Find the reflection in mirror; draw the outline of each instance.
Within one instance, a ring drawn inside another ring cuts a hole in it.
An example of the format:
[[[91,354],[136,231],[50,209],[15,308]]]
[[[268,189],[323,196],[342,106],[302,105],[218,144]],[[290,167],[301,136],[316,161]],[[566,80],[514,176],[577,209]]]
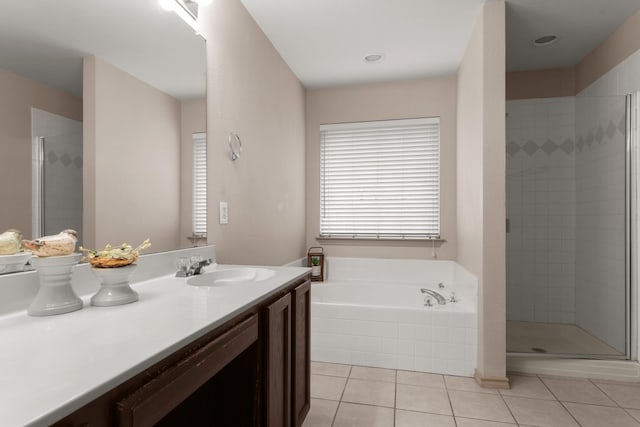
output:
[[[6,0],[0,6],[0,198],[0,233],[11,228],[20,229],[27,240],[69,228],[79,229],[83,247],[100,247],[108,243],[140,243],[149,236],[154,252],[192,245],[186,237],[192,235],[192,134],[206,132],[205,69],[205,40],[175,14],[162,9],[157,0],[116,0],[92,2],[34,0],[30,1]],[[59,131],[64,124],[71,126],[69,131]],[[77,136],[81,125],[82,137]]]

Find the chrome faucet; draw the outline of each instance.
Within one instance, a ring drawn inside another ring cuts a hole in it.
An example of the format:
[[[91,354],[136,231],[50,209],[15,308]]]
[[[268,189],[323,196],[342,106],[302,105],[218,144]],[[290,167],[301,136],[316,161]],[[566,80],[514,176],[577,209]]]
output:
[[[190,270],[192,271],[192,275],[198,275],[202,273],[202,269],[206,266],[207,266],[213,263],[211,259],[205,259],[199,261],[195,263],[190,266]]]
[[[213,263],[212,259],[199,259],[193,259],[193,256],[190,264],[186,258],[179,260],[178,265],[179,270],[176,274],[176,277],[187,277],[201,274],[204,267]]]
[[[435,298],[438,304],[441,305],[445,305],[447,302],[445,297],[439,293],[433,290],[426,288],[422,288],[420,289],[423,294],[427,294]]]

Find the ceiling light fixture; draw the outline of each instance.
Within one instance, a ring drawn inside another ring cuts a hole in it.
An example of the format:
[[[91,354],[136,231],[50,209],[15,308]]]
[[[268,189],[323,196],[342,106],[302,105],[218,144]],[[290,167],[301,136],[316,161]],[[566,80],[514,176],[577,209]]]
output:
[[[384,57],[384,55],[382,54],[369,54],[364,57],[364,61],[370,63],[377,62],[381,61]]]
[[[178,0],[158,0],[160,5],[164,10],[171,11],[175,13],[185,22],[197,33],[199,33],[199,30],[196,18],[187,8],[184,3],[182,3]]]
[[[531,42],[534,46],[541,47],[550,45],[556,42],[557,42],[558,38],[556,35],[550,34],[549,35],[545,35],[537,38],[531,41]]]

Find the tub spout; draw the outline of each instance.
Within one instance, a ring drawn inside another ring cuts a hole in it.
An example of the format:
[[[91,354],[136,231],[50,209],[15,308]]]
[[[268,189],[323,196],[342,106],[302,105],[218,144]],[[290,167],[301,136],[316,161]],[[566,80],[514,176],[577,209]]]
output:
[[[423,294],[427,294],[430,295],[435,298],[438,304],[442,305],[446,304],[446,300],[444,296],[437,292],[433,290],[426,288],[422,288],[420,289]]]

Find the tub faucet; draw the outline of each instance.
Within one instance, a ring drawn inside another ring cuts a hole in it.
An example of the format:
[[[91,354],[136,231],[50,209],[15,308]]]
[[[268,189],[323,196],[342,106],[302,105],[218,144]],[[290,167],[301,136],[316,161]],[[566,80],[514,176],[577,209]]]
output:
[[[427,294],[435,298],[437,302],[439,305],[443,305],[447,302],[444,296],[437,292],[433,290],[426,288],[422,288],[420,289],[423,294]]]

